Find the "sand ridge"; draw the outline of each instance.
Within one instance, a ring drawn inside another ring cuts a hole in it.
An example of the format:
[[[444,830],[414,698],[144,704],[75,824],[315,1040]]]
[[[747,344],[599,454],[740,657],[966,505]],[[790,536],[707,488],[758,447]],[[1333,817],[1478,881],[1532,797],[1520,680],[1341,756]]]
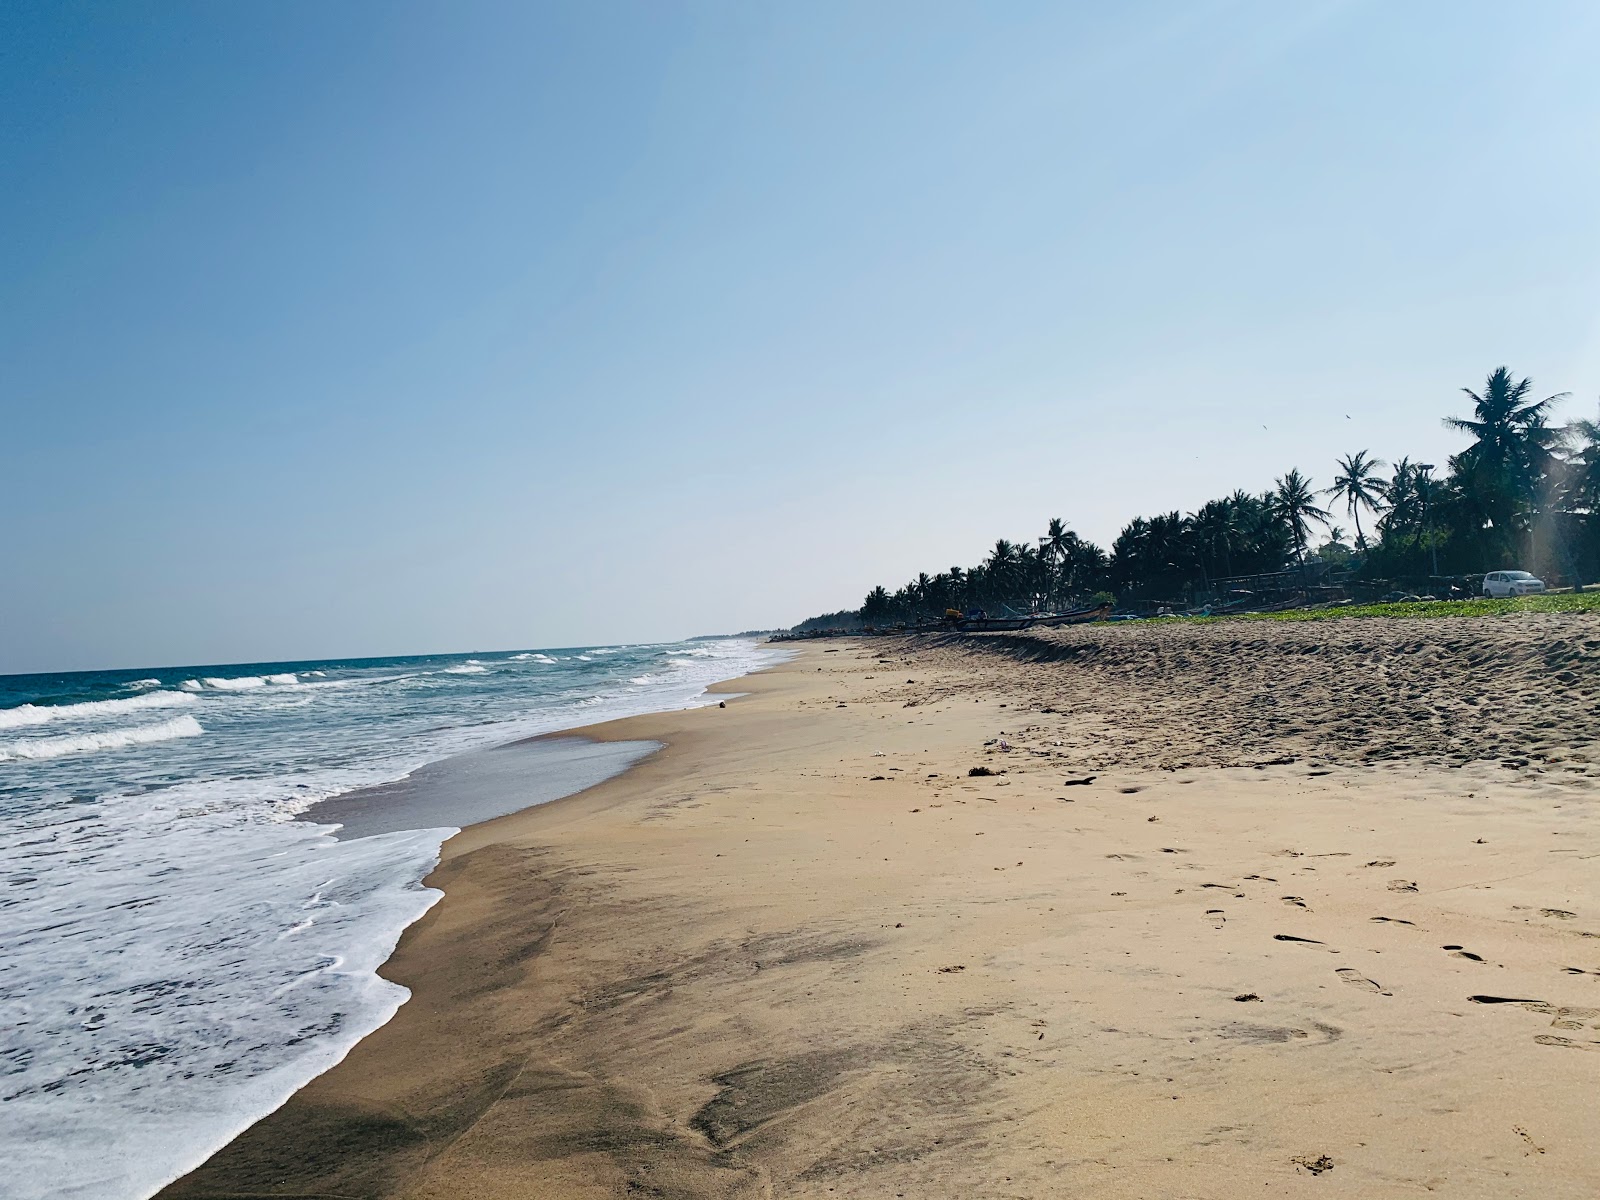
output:
[[[464,831],[434,878],[447,898],[405,938],[388,972],[417,992],[395,1021],[168,1195],[427,1197],[1063,1196],[1146,1197],[1328,1196],[1589,1197],[1600,1191],[1600,902],[1592,783],[1530,753],[1539,731],[1513,723],[1493,746],[1522,749],[1523,768],[1471,757],[1443,769],[1401,756],[1370,766],[1341,753],[1259,753],[1248,727],[1236,736],[1238,766],[1178,765],[1180,754],[1102,751],[1075,706],[1105,686],[995,648],[878,640],[806,649],[793,663],[735,685],[751,695],[717,708],[616,722],[594,734],[665,741],[668,749],[592,792]],[[1151,717],[1134,691],[1113,728],[1188,728],[1172,713]]]

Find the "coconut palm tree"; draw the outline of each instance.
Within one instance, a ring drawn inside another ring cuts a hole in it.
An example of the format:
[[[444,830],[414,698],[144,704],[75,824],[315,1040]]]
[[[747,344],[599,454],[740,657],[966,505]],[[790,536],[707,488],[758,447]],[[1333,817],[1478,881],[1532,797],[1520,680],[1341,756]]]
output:
[[[1356,549],[1366,550],[1366,540],[1361,526],[1360,511],[1363,507],[1376,514],[1382,505],[1385,482],[1376,472],[1385,465],[1382,460],[1370,457],[1363,449],[1338,461],[1339,471],[1333,484],[1324,494],[1345,501],[1348,513],[1353,517],[1356,527]]]
[[[1239,509],[1230,499],[1225,498],[1208,502],[1188,518],[1191,533],[1196,542],[1197,558],[1201,563],[1203,573],[1208,580],[1211,573],[1206,566],[1222,563],[1225,575],[1232,575],[1232,551],[1241,531]]]
[[[1331,515],[1315,505],[1316,492],[1312,489],[1310,478],[1304,477],[1296,468],[1276,481],[1277,485],[1273,498],[1274,513],[1288,531],[1304,576],[1309,526],[1313,523],[1327,525]]]
[[[1052,604],[1058,600],[1065,565],[1070,561],[1074,545],[1078,540],[1077,534],[1066,527],[1060,518],[1051,518],[1048,523],[1046,535],[1040,539],[1039,552],[1047,567],[1050,581],[1048,592]]]
[[[1473,444],[1449,459],[1455,481],[1488,526],[1501,555],[1513,552],[1515,535],[1525,529],[1527,515],[1540,504],[1545,483],[1556,467],[1555,453],[1563,439],[1563,431],[1547,423],[1551,412],[1566,393],[1556,394],[1537,401],[1530,401],[1531,379],[1516,380],[1507,366],[1500,366],[1489,374],[1482,393],[1462,389],[1474,402],[1473,418],[1446,417],[1445,426],[1473,436]]]

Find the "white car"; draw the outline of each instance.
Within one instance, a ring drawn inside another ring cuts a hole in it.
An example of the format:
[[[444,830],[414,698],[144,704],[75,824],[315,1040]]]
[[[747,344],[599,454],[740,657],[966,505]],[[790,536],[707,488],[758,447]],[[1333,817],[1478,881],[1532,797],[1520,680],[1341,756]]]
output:
[[[1499,571],[1486,574],[1483,583],[1483,595],[1490,597],[1502,598],[1542,593],[1547,589],[1544,582],[1526,571]]]

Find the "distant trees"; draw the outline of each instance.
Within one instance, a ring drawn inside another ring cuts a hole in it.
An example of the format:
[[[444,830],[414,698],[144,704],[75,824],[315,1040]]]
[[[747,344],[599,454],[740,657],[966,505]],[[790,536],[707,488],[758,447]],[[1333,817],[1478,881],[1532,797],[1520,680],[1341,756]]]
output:
[[[1109,589],[1122,599],[1173,602],[1219,590],[1221,581],[1321,563],[1370,579],[1413,578],[1445,572],[1467,574],[1514,566],[1592,578],[1600,575],[1600,420],[1579,419],[1563,427],[1551,422],[1564,393],[1531,400],[1532,382],[1501,366],[1490,372],[1480,390],[1460,389],[1472,400],[1472,415],[1444,417],[1445,426],[1471,439],[1439,477],[1435,465],[1399,458],[1385,479],[1383,461],[1364,449],[1341,457],[1331,486],[1319,493],[1297,468],[1286,472],[1271,491],[1257,496],[1241,490],[1207,502],[1186,516],[1176,511],[1132,519],[1120,532],[1108,552],[1080,536],[1062,518],[1050,518],[1043,535],[1031,540],[999,539],[981,564],[918,577],[894,593],[876,586],[858,610],[813,619],[814,623],[844,617],[875,624],[936,618],[950,609],[1024,612],[1076,606]],[[1353,549],[1336,528],[1314,552],[1313,531],[1331,524],[1333,514],[1318,506],[1318,495],[1330,497],[1355,523]],[[1363,513],[1372,521],[1372,537],[1362,522]]]

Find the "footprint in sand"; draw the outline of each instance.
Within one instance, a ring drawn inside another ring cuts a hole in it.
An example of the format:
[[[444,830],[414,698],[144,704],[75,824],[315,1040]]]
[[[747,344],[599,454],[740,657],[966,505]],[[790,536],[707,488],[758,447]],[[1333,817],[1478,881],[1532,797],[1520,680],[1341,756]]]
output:
[[[1213,928],[1218,929],[1223,928],[1225,921],[1224,910],[1207,910],[1206,915],[1212,922]]]
[[[1480,963],[1486,962],[1480,955],[1466,950],[1461,945],[1449,944],[1442,947],[1445,951],[1450,952],[1453,957],[1457,957]]]
[[[1594,1041],[1580,1041],[1556,1035],[1544,1034],[1535,1036],[1533,1040],[1538,1044],[1583,1050],[1600,1051],[1600,1042]]]
[[[1567,920],[1574,919],[1576,914],[1570,911],[1553,908],[1541,908],[1540,915],[1556,919]]]
[[[1415,893],[1419,890],[1416,882],[1400,879],[1388,881],[1387,887],[1390,891]]]
[[[1379,995],[1392,996],[1391,992],[1384,989],[1378,983],[1350,968],[1340,968],[1335,972],[1342,982]]]
[[[1414,922],[1408,920],[1383,916],[1375,916],[1368,919],[1373,922],[1384,923],[1395,923],[1410,926],[1415,926]]]
[[[1289,895],[1281,897],[1282,901],[1286,903],[1300,908],[1309,911],[1309,907],[1301,897]]]

